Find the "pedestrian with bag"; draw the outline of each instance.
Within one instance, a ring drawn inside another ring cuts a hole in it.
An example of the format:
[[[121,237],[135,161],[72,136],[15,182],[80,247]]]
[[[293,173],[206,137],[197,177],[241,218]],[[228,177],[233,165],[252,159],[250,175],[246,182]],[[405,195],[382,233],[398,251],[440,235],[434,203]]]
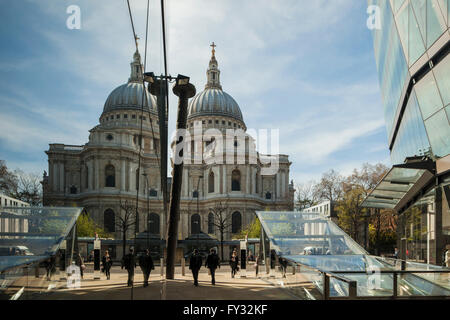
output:
[[[215,270],[218,268],[216,267],[220,268],[220,260],[217,254],[216,253],[215,249],[211,249],[209,254],[206,260],[205,267],[206,267],[210,270],[211,276],[212,285],[215,285]]]
[[[238,263],[239,265],[239,259],[236,248],[234,248],[230,259],[231,273],[232,278],[234,278],[236,274],[239,269]]]
[[[105,254],[102,258],[102,270],[105,274],[107,278],[107,280],[110,280],[110,270],[112,266],[112,260],[109,254],[109,251],[107,250],[106,249]]]
[[[194,286],[198,286],[198,274],[200,269],[202,265],[202,258],[200,254],[199,253],[198,249],[194,249],[192,256],[190,257],[190,261],[189,268],[192,272],[194,280]]]

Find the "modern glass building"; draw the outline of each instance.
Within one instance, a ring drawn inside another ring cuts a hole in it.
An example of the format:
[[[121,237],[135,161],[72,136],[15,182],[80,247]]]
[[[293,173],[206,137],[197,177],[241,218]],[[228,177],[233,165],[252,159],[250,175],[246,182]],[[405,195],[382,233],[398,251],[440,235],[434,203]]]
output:
[[[365,200],[363,205],[367,207],[394,209],[399,215],[399,224],[398,233],[400,257],[440,265],[444,263],[445,251],[449,249],[450,239],[450,213],[449,209],[450,193],[449,187],[450,179],[450,34],[449,30],[450,16],[450,0],[369,0],[368,4],[379,9],[377,18],[381,18],[381,28],[373,30],[373,37],[376,61],[380,83],[389,146],[393,167],[376,188]]]

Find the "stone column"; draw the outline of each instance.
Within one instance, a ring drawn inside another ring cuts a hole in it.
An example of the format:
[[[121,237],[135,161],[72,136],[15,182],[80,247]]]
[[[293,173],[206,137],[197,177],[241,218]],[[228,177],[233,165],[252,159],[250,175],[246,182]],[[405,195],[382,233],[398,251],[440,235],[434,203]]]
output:
[[[277,199],[280,198],[280,174],[278,171],[275,177],[276,185],[276,197]]]
[[[120,188],[122,191],[126,191],[126,161],[127,160],[123,159],[121,161],[121,183]]]
[[[248,166],[245,171],[246,171],[246,187],[244,192],[247,194],[251,193],[250,186],[250,176],[251,168],[252,167]]]
[[[227,193],[227,169],[226,165],[223,165],[223,172],[222,181],[223,189],[222,193],[225,194]],[[216,185],[218,186],[217,190],[219,191],[220,184]],[[218,179],[218,182],[220,182],[220,179]],[[218,177],[220,176],[218,175],[217,175]]]
[[[97,157],[95,160],[95,170],[94,174],[95,178],[95,189],[98,190],[100,189],[100,175],[99,160]]]
[[[64,192],[64,175],[65,177],[64,168],[64,163],[60,163],[59,168],[59,190],[60,192]]]

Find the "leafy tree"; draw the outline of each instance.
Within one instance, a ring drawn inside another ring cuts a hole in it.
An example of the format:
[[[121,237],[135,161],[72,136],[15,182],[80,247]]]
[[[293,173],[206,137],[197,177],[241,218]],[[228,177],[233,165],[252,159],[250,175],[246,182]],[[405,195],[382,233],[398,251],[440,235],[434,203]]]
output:
[[[240,232],[239,237],[241,239],[245,238],[246,235],[248,235],[248,238],[259,238],[261,233],[261,224],[258,218],[255,217],[251,224],[248,225],[247,228],[244,229]]]
[[[341,228],[346,232],[356,241],[359,237],[359,230],[360,226],[363,221],[363,214],[366,214],[367,209],[360,206],[362,201],[364,198],[364,190],[360,187],[357,186],[353,188],[346,191],[342,200],[337,203],[336,209],[338,213],[338,223]]]
[[[107,233],[105,230],[95,223],[95,221],[91,218],[87,212],[80,214],[76,224],[77,236],[80,237],[94,237],[96,233],[99,237],[103,238],[107,238],[111,237],[111,234]]]

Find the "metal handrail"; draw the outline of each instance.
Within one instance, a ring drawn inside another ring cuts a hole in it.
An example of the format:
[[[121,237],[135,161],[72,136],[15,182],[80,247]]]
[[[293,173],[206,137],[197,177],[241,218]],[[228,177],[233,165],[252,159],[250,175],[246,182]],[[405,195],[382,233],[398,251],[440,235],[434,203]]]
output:
[[[348,299],[354,299],[363,298],[357,296],[357,281],[349,279],[341,274],[373,274],[377,273],[386,274],[393,274],[393,291],[392,298],[397,299],[398,297],[398,274],[409,274],[428,273],[433,274],[450,273],[450,268],[447,270],[405,270],[405,261],[402,261],[402,270],[394,270],[352,271],[326,271],[316,267],[312,267],[289,259],[286,259],[291,266],[292,264],[295,268],[298,266],[312,270],[321,273],[323,280],[323,289],[322,296],[324,300],[333,299],[342,299],[342,297],[330,297],[330,278],[334,278],[348,284],[349,290]],[[436,283],[432,282],[435,285],[444,289],[450,290]],[[439,298],[438,296],[434,296],[435,298]]]

